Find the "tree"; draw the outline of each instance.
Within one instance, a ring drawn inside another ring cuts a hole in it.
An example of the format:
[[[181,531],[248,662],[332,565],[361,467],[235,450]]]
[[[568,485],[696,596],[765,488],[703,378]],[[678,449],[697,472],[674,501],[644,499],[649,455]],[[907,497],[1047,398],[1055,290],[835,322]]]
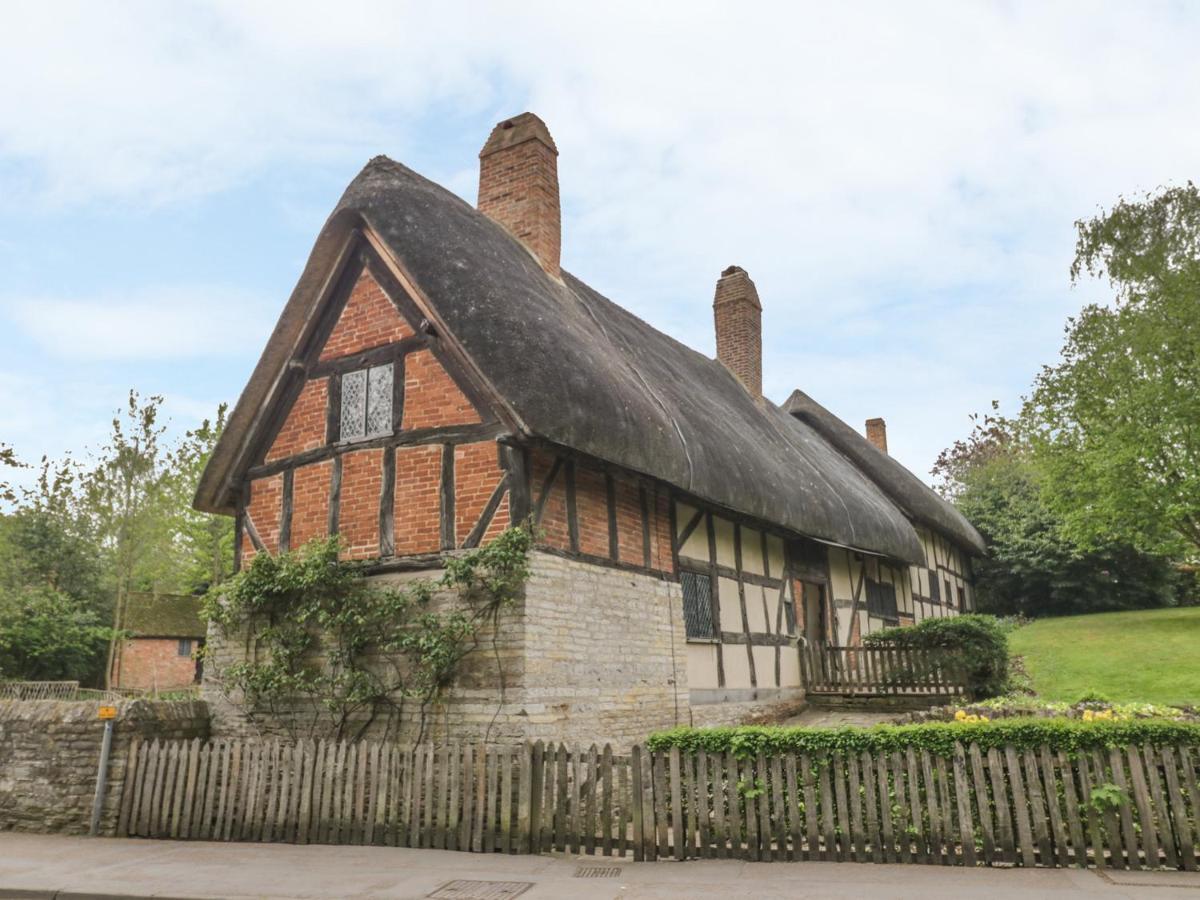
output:
[[[157,589],[178,563],[178,550],[169,526],[172,510],[165,469],[165,453],[159,443],[164,429],[157,423],[162,397],[152,396],[143,403],[135,391],[130,392],[124,415],[115,415],[108,444],[101,450],[96,466],[82,479],[83,498],[108,567],[114,600],[112,626],[104,677],[106,687],[110,687],[116,648],[124,622],[129,593],[136,589]]]
[[[1178,577],[1167,560],[1115,540],[1087,548],[1071,539],[1057,513],[1044,500],[1045,480],[1022,433],[1020,423],[998,415],[993,404],[993,413],[973,418],[975,425],[970,435],[942,453],[934,469],[940,487],[984,536],[989,554],[973,563],[979,609],[997,614],[1052,615],[1159,606],[1173,603]]]
[[[1159,554],[1196,558],[1200,551],[1200,191],[1190,183],[1130,201],[1123,198],[1110,210],[1077,223],[1078,239],[1071,280],[1077,284],[1083,275],[1107,278],[1116,292],[1112,305],[1091,304],[1068,322],[1061,363],[1042,369],[1022,413],[1043,478],[1043,496],[1067,535],[1080,546],[1103,547],[1116,541]]]
[[[173,512],[171,527],[181,543],[186,563],[179,572],[173,589],[180,592],[202,593],[228,579],[233,573],[234,528],[231,517],[198,512],[192,508],[192,502],[200,477],[225,426],[227,405],[221,403],[214,420],[205,419],[199,428],[187,432],[179,444],[167,454],[168,471],[164,484],[170,496],[170,506]]]
[[[18,460],[12,447],[0,442],[0,468],[24,468],[23,464]],[[0,479],[0,502],[11,502],[17,500],[17,493],[15,489],[8,481]]]
[[[43,459],[35,487],[24,491],[21,502],[11,513],[0,518],[0,589],[15,594],[28,587],[44,588],[67,595],[105,619],[111,613],[111,602],[104,589],[102,560],[87,519],[81,516],[75,495],[78,466],[70,460],[56,463]]]
[[[84,607],[72,597],[45,586],[31,586],[12,593],[0,588],[0,678],[23,680],[69,680],[90,681],[103,658],[110,635],[95,612]]]

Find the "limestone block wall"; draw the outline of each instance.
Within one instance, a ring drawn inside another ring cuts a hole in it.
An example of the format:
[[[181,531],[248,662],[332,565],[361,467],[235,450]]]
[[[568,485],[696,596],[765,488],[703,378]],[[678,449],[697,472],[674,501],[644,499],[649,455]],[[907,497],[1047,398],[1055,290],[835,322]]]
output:
[[[662,578],[536,552],[531,560],[534,573],[525,591],[525,659],[523,701],[524,729],[529,738],[630,745],[654,730],[688,723],[687,647],[679,583]]]
[[[0,830],[86,834],[89,825],[104,727],[104,723],[96,717],[99,703],[58,701],[0,701]],[[208,708],[200,701],[156,702],[137,700],[119,703],[108,770],[108,788],[101,821],[101,834],[114,832],[130,745],[135,737],[146,739],[208,738]]]

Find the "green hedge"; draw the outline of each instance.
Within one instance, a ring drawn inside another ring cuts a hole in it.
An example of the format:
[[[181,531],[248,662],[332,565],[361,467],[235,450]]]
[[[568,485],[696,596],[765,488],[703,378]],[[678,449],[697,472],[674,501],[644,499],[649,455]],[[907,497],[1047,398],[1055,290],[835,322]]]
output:
[[[964,664],[967,694],[972,699],[983,699],[1003,694],[1007,688],[1009,659],[1006,632],[1001,623],[993,616],[971,614],[940,618],[927,618],[912,626],[894,627],[871,633],[862,639],[866,646],[889,644],[918,649],[951,649],[961,651]]]
[[[956,741],[966,745],[976,743],[984,750],[1010,745],[1019,750],[1048,747],[1053,751],[1071,752],[1129,745],[1200,745],[1200,725],[1157,720],[1086,722],[1076,720],[1008,719],[996,722],[960,723],[941,722],[906,725],[879,725],[868,729],[848,727],[834,729],[773,726],[754,726],[707,728],[679,728],[652,734],[646,742],[649,749],[657,751],[678,747],[684,751],[731,752],[740,757],[794,753],[805,753],[818,756],[837,751],[893,752],[911,747],[942,755],[952,755]]]

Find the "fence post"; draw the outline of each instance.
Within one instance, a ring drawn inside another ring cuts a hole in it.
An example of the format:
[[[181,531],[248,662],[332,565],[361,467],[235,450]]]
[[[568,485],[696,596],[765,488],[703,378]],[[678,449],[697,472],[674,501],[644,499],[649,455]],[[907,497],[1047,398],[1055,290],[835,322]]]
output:
[[[89,833],[92,837],[98,835],[103,803],[107,785],[107,775],[113,732],[113,721],[112,717],[106,717],[98,768],[96,785],[90,822]]]

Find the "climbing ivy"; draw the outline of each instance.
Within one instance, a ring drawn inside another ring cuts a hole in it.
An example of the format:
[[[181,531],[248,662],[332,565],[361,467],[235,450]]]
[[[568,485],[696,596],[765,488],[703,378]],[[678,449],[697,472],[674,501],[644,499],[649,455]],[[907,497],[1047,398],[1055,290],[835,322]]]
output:
[[[291,553],[256,554],[248,567],[205,597],[203,612],[227,640],[245,640],[245,658],[216,669],[219,661],[209,652],[210,680],[228,692],[241,692],[246,710],[252,717],[267,713],[297,738],[324,733],[335,738],[359,737],[381,716],[386,717],[385,734],[404,727],[406,704],[417,705],[418,741],[424,736],[428,715],[454,681],[463,659],[480,645],[484,626],[497,624],[501,610],[516,599],[529,576],[528,555],[534,539],[530,527],[510,528],[484,547],[445,557],[442,575],[390,583],[367,579],[364,563],[341,559],[339,538],[316,540]],[[499,672],[502,699],[503,671]]]

